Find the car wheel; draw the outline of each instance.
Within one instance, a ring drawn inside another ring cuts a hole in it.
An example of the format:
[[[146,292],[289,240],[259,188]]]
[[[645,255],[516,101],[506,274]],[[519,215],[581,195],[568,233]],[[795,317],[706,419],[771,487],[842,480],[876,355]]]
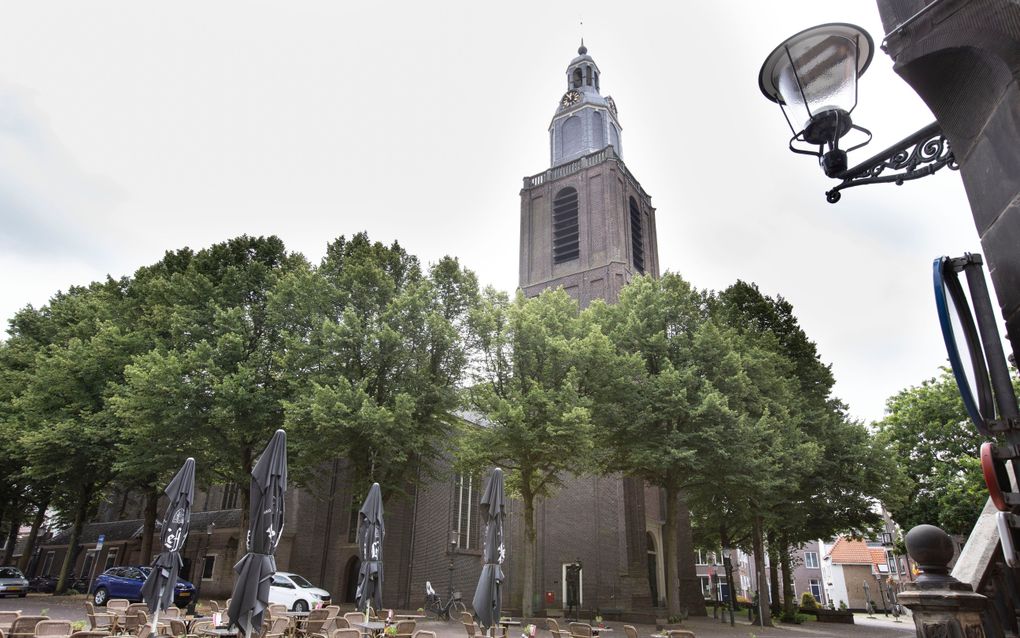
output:
[[[294,603],[293,607],[293,611],[298,612],[307,612],[309,609],[308,603],[303,600],[299,600]]]
[[[101,587],[96,590],[94,594],[93,601],[96,606],[105,606],[109,598],[108,590],[104,587]]]

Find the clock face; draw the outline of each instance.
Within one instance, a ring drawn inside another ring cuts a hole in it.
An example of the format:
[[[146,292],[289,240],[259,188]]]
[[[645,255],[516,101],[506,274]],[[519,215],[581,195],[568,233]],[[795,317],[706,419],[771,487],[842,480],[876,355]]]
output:
[[[564,108],[575,104],[580,101],[581,97],[580,92],[572,90],[564,94],[561,100],[561,104]]]

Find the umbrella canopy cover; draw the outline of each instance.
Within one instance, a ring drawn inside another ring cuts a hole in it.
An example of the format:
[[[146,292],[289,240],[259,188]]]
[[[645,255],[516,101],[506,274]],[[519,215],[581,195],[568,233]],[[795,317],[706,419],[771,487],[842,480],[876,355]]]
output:
[[[505,514],[505,498],[503,472],[497,467],[489,477],[480,502],[485,525],[483,545],[483,567],[472,603],[475,616],[480,627],[487,629],[492,627],[499,620],[501,613],[501,587],[504,577],[502,566],[505,560],[505,547],[503,533]]]
[[[374,610],[382,609],[383,563],[382,544],[385,533],[383,518],[383,506],[380,485],[374,482],[359,513],[358,539],[361,562],[356,598],[357,609],[363,612],[370,603]]]
[[[247,636],[257,633],[262,624],[264,611],[268,608],[271,579],[276,571],[275,552],[283,530],[285,509],[284,500],[287,482],[286,433],[281,429],[276,432],[251,472],[250,505],[249,526],[246,539],[247,554],[233,567],[237,576],[228,610],[229,624],[237,627]]]
[[[172,604],[179,571],[182,564],[180,553],[188,534],[190,523],[191,506],[194,498],[194,485],[195,463],[194,458],[188,458],[164,491],[169,501],[162,526],[160,551],[141,590],[141,594],[151,613],[155,613],[157,609],[165,610]]]

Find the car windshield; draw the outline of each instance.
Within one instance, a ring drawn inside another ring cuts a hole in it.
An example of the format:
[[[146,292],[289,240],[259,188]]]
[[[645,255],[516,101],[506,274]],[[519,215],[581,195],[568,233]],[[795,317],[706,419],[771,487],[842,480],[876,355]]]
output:
[[[0,578],[4,579],[23,578],[22,574],[19,570],[15,568],[6,567],[4,568],[0,568]]]
[[[146,566],[142,566],[137,568],[138,570],[142,572],[142,576],[147,579],[149,575],[150,571],[150,567]]]
[[[291,574],[290,577],[293,582],[298,586],[302,588],[312,588],[315,586],[301,576],[296,574]]]

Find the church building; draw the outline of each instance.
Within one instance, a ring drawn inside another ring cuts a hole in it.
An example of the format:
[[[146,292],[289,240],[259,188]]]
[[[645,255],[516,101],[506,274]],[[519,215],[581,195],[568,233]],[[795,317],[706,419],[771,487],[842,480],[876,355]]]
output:
[[[650,197],[624,163],[620,117],[612,97],[601,95],[601,70],[583,45],[566,69],[564,93],[558,99],[549,129],[550,167],[523,180],[521,192],[520,287],[528,297],[561,286],[584,307],[597,298],[615,302],[623,286],[637,275],[659,276],[655,214]],[[534,608],[537,614],[561,615],[567,596],[567,569],[580,565],[579,607],[582,619],[599,612],[606,618],[651,622],[665,614],[664,524],[665,505],[663,492],[638,480],[620,477],[573,476],[554,497],[538,501]],[[470,602],[481,570],[481,524],[478,507],[483,481],[436,467],[437,479],[409,485],[407,495],[386,501],[384,606],[415,610],[423,604],[427,581],[445,598],[450,589]],[[287,520],[276,556],[279,570],[298,573],[331,592],[334,603],[353,603],[358,576],[357,511],[361,504],[347,480],[342,460],[323,470],[323,487],[287,491]],[[202,597],[227,598],[234,579],[233,566],[244,553],[244,531],[239,529],[238,485],[223,485],[196,492],[191,532],[185,548],[182,577],[195,581]],[[141,504],[131,495],[122,495],[104,506],[97,521],[86,526],[74,574],[91,578],[108,567],[150,563],[150,557],[140,556]],[[519,613],[523,551],[523,506],[511,499],[507,522],[508,538],[504,609]],[[689,515],[682,507],[678,533],[681,604],[692,614],[704,614],[704,602],[694,562]],[[67,549],[65,533],[41,542],[31,575],[54,573]]]

